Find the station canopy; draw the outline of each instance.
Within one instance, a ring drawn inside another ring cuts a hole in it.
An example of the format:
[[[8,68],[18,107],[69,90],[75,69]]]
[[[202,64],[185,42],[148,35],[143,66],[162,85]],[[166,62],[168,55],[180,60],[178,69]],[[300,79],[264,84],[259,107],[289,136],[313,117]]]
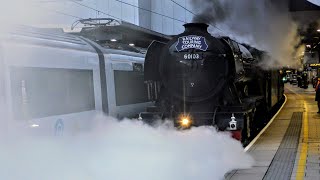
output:
[[[83,23],[85,25],[80,32],[80,35],[88,38],[97,42],[101,44],[106,44],[110,46],[117,44],[124,44],[136,47],[146,48],[150,45],[152,41],[156,40],[157,41],[166,42],[170,40],[172,36],[165,35],[130,23],[124,21],[120,21],[109,18],[99,18],[97,19],[88,19],[80,20],[80,23]],[[112,25],[105,23],[108,20],[112,20],[110,21],[114,23]],[[116,23],[113,22],[116,21]]]

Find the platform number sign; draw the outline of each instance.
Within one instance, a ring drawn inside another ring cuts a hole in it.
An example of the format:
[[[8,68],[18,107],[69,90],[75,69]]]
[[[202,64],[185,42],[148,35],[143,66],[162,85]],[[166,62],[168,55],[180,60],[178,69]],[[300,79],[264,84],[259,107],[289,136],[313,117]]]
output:
[[[55,124],[54,130],[55,136],[62,136],[63,134],[64,128],[64,124],[62,120],[63,119],[58,119]]]

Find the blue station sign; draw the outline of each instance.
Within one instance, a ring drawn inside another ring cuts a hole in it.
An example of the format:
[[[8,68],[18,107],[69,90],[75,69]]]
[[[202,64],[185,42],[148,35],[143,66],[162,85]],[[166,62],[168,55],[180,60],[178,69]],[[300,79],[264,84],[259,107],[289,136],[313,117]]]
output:
[[[192,49],[196,49],[204,51],[207,51],[208,47],[208,43],[207,45],[205,37],[193,35],[191,35],[187,36],[179,37],[178,40],[176,47],[176,50],[179,52],[185,50]]]

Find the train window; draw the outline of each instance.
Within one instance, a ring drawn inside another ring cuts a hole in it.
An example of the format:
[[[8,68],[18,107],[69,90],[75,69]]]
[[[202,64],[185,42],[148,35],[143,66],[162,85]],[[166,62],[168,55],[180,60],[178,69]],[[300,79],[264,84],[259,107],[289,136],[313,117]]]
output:
[[[51,116],[87,111],[95,109],[93,78],[93,70],[66,69],[50,68],[22,67],[12,67],[10,72],[11,76],[12,103],[15,119],[26,119],[39,118]]]
[[[116,105],[119,106],[133,104],[148,102],[147,89],[144,82],[144,77],[143,72],[133,71],[125,71],[115,70],[114,73],[115,88],[116,94]]]

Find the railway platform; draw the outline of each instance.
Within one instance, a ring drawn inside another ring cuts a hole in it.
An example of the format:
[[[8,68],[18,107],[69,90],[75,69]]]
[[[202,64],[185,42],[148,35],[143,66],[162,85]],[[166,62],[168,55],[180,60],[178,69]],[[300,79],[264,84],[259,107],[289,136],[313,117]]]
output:
[[[317,114],[318,109],[315,100],[315,91],[310,84],[308,89],[302,89],[286,83],[285,87],[286,101],[278,112],[269,123],[251,143],[245,149],[255,160],[254,166],[250,169],[232,171],[225,176],[225,179],[230,180],[289,180],[293,179],[302,180],[320,180],[320,114]]]

